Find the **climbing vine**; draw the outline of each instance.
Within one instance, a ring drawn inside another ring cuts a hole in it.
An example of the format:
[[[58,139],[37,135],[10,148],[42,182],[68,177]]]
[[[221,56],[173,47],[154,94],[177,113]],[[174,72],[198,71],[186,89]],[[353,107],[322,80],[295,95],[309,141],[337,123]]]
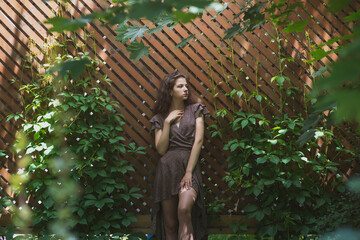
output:
[[[11,185],[17,194],[12,203],[18,202],[8,208],[9,212],[15,214],[15,226],[17,218],[28,226],[32,227],[39,237],[45,237],[54,234],[65,240],[77,235],[83,239],[98,237],[110,239],[110,233],[117,239],[127,233],[127,227],[136,220],[133,212],[128,209],[128,203],[141,197],[138,188],[128,186],[124,176],[134,170],[127,158],[130,154],[143,154],[144,147],[136,147],[134,143],[127,143],[122,126],[126,124],[119,105],[106,90],[105,85],[111,85],[111,80],[99,74],[98,70],[102,63],[85,51],[84,45],[78,42],[75,35],[60,34],[56,37],[51,35],[42,47],[43,63],[34,64],[34,54],[30,53],[24,63],[25,68],[31,69],[32,78],[29,83],[21,84],[19,89],[23,102],[23,111],[9,116],[7,120],[14,119],[21,125],[14,146],[20,170],[11,177]],[[60,63],[73,70],[70,75],[67,71],[57,73],[56,68]],[[85,63],[84,68],[79,67],[78,62]],[[22,82],[21,78],[16,81]]]
[[[313,95],[306,95],[306,88],[300,89],[294,86],[284,70],[294,59],[287,56],[283,49],[287,34],[294,32],[303,32],[307,21],[294,22],[289,19],[297,7],[302,7],[302,3],[288,4],[282,0],[276,1],[258,2],[245,5],[240,14],[235,15],[234,19],[244,16],[240,21],[234,21],[233,26],[225,32],[230,54],[223,56],[219,50],[220,61],[226,61],[234,67],[230,74],[223,71],[222,82],[216,82],[212,77],[212,66],[208,63],[211,80],[210,92],[214,100],[214,124],[209,126],[212,137],[220,138],[224,143],[224,148],[229,154],[227,160],[229,170],[226,174],[225,180],[234,195],[239,198],[246,196],[252,198],[242,210],[248,218],[257,220],[257,236],[269,236],[279,239],[298,239],[312,233],[322,234],[326,231],[333,231],[336,227],[345,222],[355,227],[359,224],[351,218],[329,223],[328,218],[334,219],[338,216],[352,216],[349,201],[338,201],[345,198],[351,194],[346,191],[339,165],[356,159],[356,153],[344,147],[335,132],[328,115],[319,110],[315,112],[317,120],[312,126],[310,134],[304,131],[309,129],[307,117],[312,105],[316,100]],[[258,62],[254,60],[254,67],[256,90],[250,93],[242,86],[249,78],[243,70],[237,68],[234,61],[235,55],[232,37],[250,30],[266,22],[272,26],[272,33],[267,33],[277,45],[277,74],[268,80],[279,95],[279,102],[273,102],[260,92],[258,80]],[[287,110],[292,109],[289,100],[303,96],[304,108],[302,112]],[[217,103],[220,94],[224,94],[232,105],[228,108],[219,109]],[[232,225],[234,232],[246,231],[246,225],[240,222]],[[343,211],[338,213],[329,212],[328,206],[338,206],[343,203]],[[316,50],[322,48],[309,45],[310,56],[316,56]],[[322,69],[312,76],[314,80],[327,70]],[[321,57],[305,60],[312,68],[311,63],[321,59]],[[341,38],[337,38],[324,44],[329,44]],[[349,39],[348,35],[340,39]],[[235,211],[241,209],[236,206]]]

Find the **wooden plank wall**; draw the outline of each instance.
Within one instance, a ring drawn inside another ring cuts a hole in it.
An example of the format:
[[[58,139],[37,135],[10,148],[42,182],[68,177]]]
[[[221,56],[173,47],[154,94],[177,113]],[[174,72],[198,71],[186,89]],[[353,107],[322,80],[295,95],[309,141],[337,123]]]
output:
[[[86,33],[94,36],[95,40],[89,38],[87,43],[88,51],[106,63],[101,69],[101,74],[106,74],[113,82],[113,86],[107,89],[113,98],[120,102],[127,124],[124,128],[128,141],[134,141],[139,146],[148,146],[145,156],[129,156],[136,172],[127,178],[129,183],[142,189],[143,198],[129,204],[129,210],[135,211],[140,215],[149,215],[151,211],[151,195],[156,164],[159,157],[152,146],[153,140],[149,133],[150,125],[149,120],[152,116],[152,108],[156,95],[156,88],[164,75],[177,69],[189,75],[192,90],[202,98],[210,113],[214,113],[213,98],[209,90],[211,88],[210,73],[207,62],[212,65],[212,76],[216,82],[224,81],[224,75],[230,75],[233,68],[230,61],[221,55],[232,55],[229,49],[230,41],[220,41],[224,36],[224,31],[230,27],[233,15],[238,13],[244,1],[231,2],[228,8],[214,20],[211,19],[217,14],[212,11],[204,12],[202,18],[185,25],[179,24],[172,30],[163,30],[143,39],[150,48],[150,54],[138,61],[130,60],[125,45],[115,41],[116,34],[114,31],[117,27],[105,27],[98,21],[87,26]],[[27,82],[30,78],[29,72],[22,71],[22,60],[28,51],[29,38],[35,41],[37,50],[44,43],[49,27],[43,22],[60,7],[54,2],[38,0],[0,0],[0,94],[0,149],[8,149],[13,142],[16,127],[13,122],[5,122],[6,116],[22,109],[16,85],[11,84],[11,79],[22,77]],[[277,45],[268,33],[275,33],[270,24],[266,24],[259,29],[236,37],[233,42],[235,65],[245,71],[240,78],[246,91],[250,92],[255,90],[255,67],[258,60],[258,75],[260,92],[268,96],[275,104],[279,104],[279,94],[270,79],[278,73]],[[210,138],[210,133],[206,132],[206,138],[201,156],[201,162],[206,193],[207,203],[217,199],[225,199],[223,215],[233,213],[236,206],[243,206],[246,198],[232,199],[223,180],[226,169],[226,154],[222,149],[221,140]],[[359,1],[353,1],[350,7],[335,15],[327,13],[324,0],[302,0],[306,8],[297,10],[297,15],[293,16],[293,20],[309,20],[307,31],[314,44],[320,44],[335,36],[349,34],[351,30],[351,23],[345,23],[343,19],[347,12],[354,11],[360,7]],[[309,68],[302,60],[308,57],[308,46],[303,33],[283,35],[286,40],[283,46],[286,56],[295,58],[295,62],[287,65],[284,74],[290,78],[293,85],[303,89],[305,85],[308,90],[311,81]],[[108,8],[112,1],[94,0],[71,0],[68,4],[66,15],[75,17]],[[11,155],[1,158],[0,175],[3,194],[12,194],[8,186],[9,174],[16,170],[16,160]],[[288,113],[304,111],[302,98],[298,97],[285,109]],[[188,46],[182,49],[174,49],[175,44],[194,33],[197,40],[189,42]],[[217,100],[218,107],[229,107],[229,102],[221,91],[225,91],[224,84]],[[315,65],[316,70],[338,57],[334,53]],[[343,139],[350,148],[354,143],[352,136],[348,136]],[[208,126],[213,123],[213,117],[205,119]],[[140,25],[147,24],[149,28],[153,27],[148,21],[140,21]],[[79,40],[84,41],[83,34],[78,33]],[[38,54],[37,61],[41,61],[42,55]],[[267,114],[279,114],[276,110]],[[350,173],[351,169],[347,168],[343,170]],[[223,67],[218,61],[222,59]],[[253,102],[254,108],[259,107]]]

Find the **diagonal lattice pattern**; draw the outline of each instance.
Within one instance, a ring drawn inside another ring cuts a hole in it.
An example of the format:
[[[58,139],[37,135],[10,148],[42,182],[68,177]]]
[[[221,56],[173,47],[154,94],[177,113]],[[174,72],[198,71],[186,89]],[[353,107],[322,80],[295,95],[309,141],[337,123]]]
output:
[[[152,185],[156,163],[159,157],[152,146],[153,140],[149,132],[150,126],[149,120],[152,116],[152,108],[156,95],[156,89],[162,77],[176,68],[190,76],[192,90],[201,97],[210,112],[214,112],[214,100],[210,90],[212,86],[212,80],[218,83],[233,72],[233,68],[242,69],[240,80],[245,90],[249,93],[256,90],[256,80],[260,91],[278,105],[279,95],[270,79],[278,73],[277,43],[271,37],[274,31],[269,23],[250,33],[246,33],[230,41],[222,41],[225,30],[230,27],[234,14],[239,13],[242,1],[230,3],[226,10],[214,19],[216,13],[212,11],[204,12],[203,16],[190,24],[179,24],[172,30],[165,29],[143,39],[150,48],[150,54],[137,61],[130,60],[125,45],[115,41],[115,27],[105,27],[98,21],[88,25],[84,32],[77,32],[78,41],[85,43],[90,54],[105,62],[100,74],[107,75],[113,82],[112,87],[107,88],[112,98],[120,102],[127,123],[124,127],[127,141],[133,141],[139,146],[147,146],[146,155],[140,156],[127,156],[136,170],[131,176],[127,176],[129,184],[140,188],[144,197],[126,207],[143,215],[150,215]],[[31,78],[30,73],[22,70],[22,60],[29,51],[29,38],[33,41],[38,52],[36,61],[41,61],[42,57],[40,49],[47,36],[49,26],[43,23],[46,19],[54,14],[59,7],[55,2],[38,0],[1,0],[0,7],[0,115],[1,120],[0,143],[1,149],[8,149],[14,139],[16,127],[14,122],[6,122],[6,116],[22,109],[16,84],[11,84],[12,79],[21,77],[25,83]],[[206,138],[201,156],[203,178],[207,191],[206,197],[208,202],[227,198],[223,214],[232,213],[235,206],[243,206],[246,199],[240,198],[238,203],[227,190],[226,184],[222,179],[225,175],[227,153],[222,150],[221,140],[213,138],[206,132]],[[352,24],[343,22],[346,13],[360,8],[360,2],[353,1],[351,6],[336,15],[328,13],[322,1],[314,0],[303,0],[305,8],[299,10],[292,20],[307,20],[309,23],[306,29],[313,44],[319,44],[334,37],[351,33]],[[289,63],[283,73],[290,78],[294,86],[308,90],[311,85],[310,69],[302,60],[308,58],[309,47],[304,33],[283,35],[286,40],[283,47],[284,54],[295,59],[295,63]],[[111,1],[95,0],[72,0],[67,5],[66,17],[77,17],[110,7]],[[10,155],[0,159],[0,176],[4,194],[12,194],[8,187],[9,174],[15,171],[16,166],[14,157]],[[223,93],[227,90],[224,84],[218,88],[217,108],[229,108],[230,103]],[[304,102],[300,98],[292,101],[284,110],[289,113],[304,111]],[[190,41],[184,49],[173,49],[179,42],[194,33],[197,40]],[[359,141],[353,136],[341,131],[346,146],[351,147]],[[315,65],[316,70],[337,58],[336,54],[332,54]],[[151,23],[145,20],[136,24],[152,27]],[[211,117],[206,119],[206,125],[212,124],[214,119]],[[233,49],[234,67],[227,56],[232,56]],[[250,102],[254,108],[259,108],[256,102]],[[280,114],[276,110],[264,114]],[[343,171],[350,175],[351,169],[347,168]],[[234,82],[230,81],[232,88],[238,87]],[[90,36],[85,42],[85,35]]]

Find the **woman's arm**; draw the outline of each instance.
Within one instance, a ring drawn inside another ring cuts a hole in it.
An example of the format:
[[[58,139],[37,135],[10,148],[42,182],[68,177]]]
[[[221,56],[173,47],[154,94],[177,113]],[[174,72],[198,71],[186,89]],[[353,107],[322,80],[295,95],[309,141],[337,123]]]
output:
[[[155,145],[156,149],[160,155],[164,155],[166,152],[169,144],[169,140],[170,124],[165,121],[164,120],[164,125],[162,129],[155,129]]]
[[[179,187],[189,189],[192,185],[192,174],[195,167],[197,163],[200,153],[203,142],[204,136],[204,119],[202,113],[196,120],[195,136],[194,143],[192,148],[187,166],[185,175],[182,180]]]
[[[171,123],[184,115],[182,110],[173,110],[164,121],[164,124],[162,129],[156,129],[155,132],[155,146],[157,150],[160,155],[164,155],[166,152],[168,148],[169,143],[170,127]]]

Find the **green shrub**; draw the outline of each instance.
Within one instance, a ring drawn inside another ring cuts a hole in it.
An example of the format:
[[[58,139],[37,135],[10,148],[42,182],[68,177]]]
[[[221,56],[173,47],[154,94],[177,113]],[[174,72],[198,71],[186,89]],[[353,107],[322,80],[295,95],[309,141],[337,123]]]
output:
[[[18,208],[13,207],[13,212],[19,212],[19,216],[24,215],[23,209],[31,207],[31,216],[28,222],[40,236],[46,236],[52,233],[67,237],[78,234],[82,239],[91,238],[95,235],[109,240],[109,233],[123,235],[130,224],[136,220],[133,213],[127,209],[131,200],[140,198],[139,189],[127,185],[123,176],[134,170],[126,158],[127,154],[143,153],[143,147],[136,147],[134,143],[126,144],[122,126],[126,123],[120,112],[120,105],[112,99],[102,85],[111,83],[106,76],[99,78],[98,69],[100,62],[90,57],[88,52],[83,51],[83,45],[77,44],[76,40],[61,36],[47,43],[43,50],[44,56],[44,63],[38,65],[31,82],[20,86],[24,108],[23,112],[9,116],[8,120],[13,118],[21,124],[15,146],[20,168],[17,175],[12,176],[12,186],[17,192],[28,200]],[[80,62],[86,63],[85,69],[79,69],[75,66]],[[57,72],[58,66],[68,68],[69,72]],[[31,60],[24,65],[31,69],[35,68]],[[71,50],[76,49],[75,53]]]

